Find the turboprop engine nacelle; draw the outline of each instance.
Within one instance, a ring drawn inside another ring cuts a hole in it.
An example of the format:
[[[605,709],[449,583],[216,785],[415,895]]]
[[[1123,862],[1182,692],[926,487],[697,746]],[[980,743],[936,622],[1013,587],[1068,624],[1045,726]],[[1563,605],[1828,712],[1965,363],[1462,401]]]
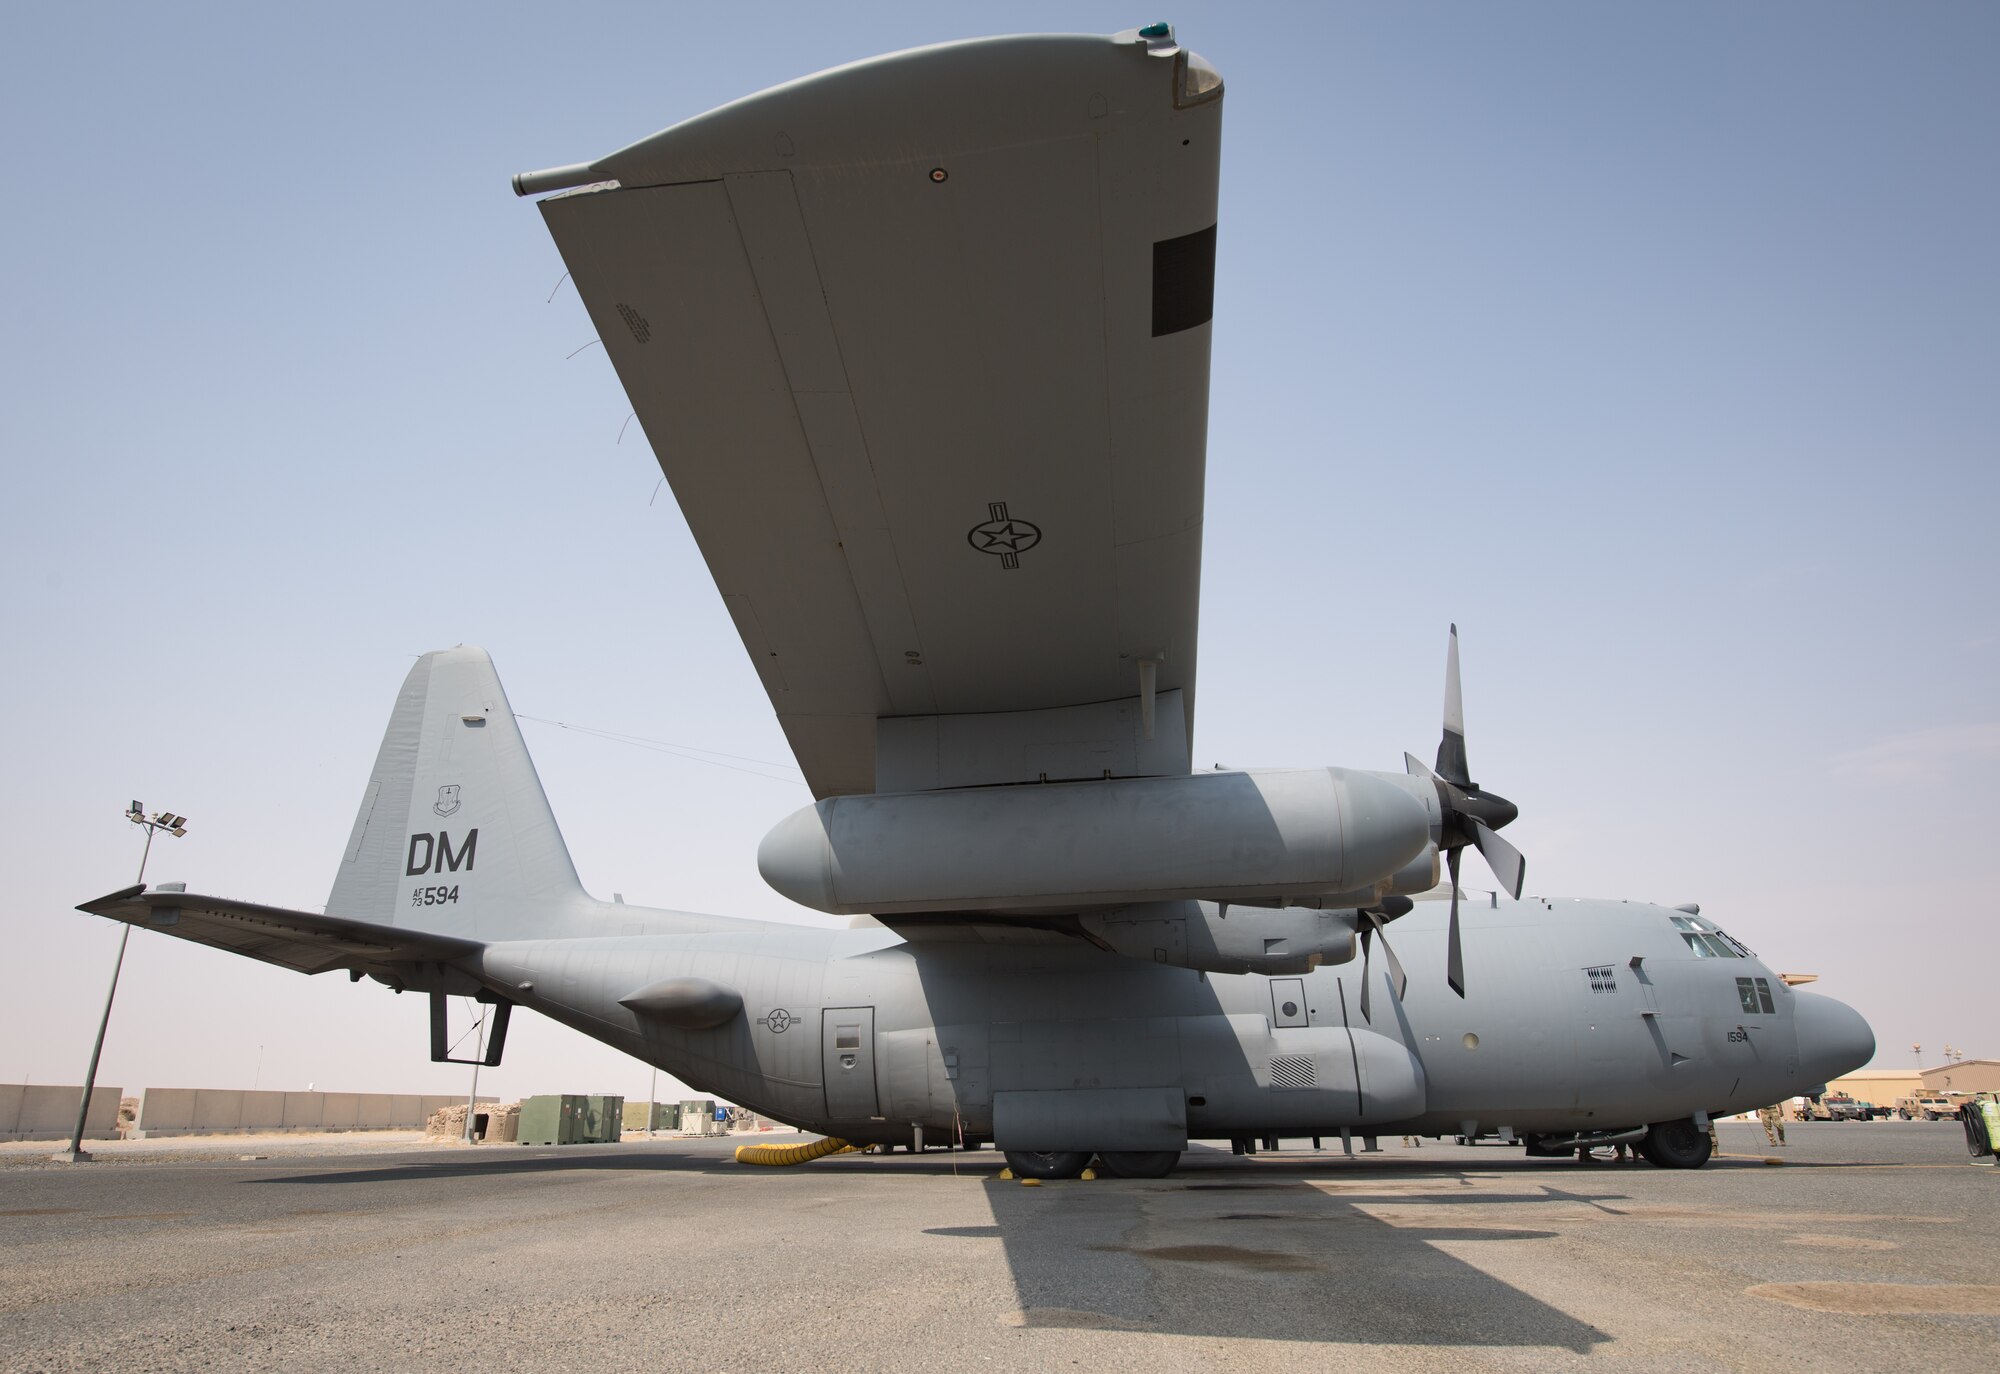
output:
[[[797,902],[833,914],[975,911],[1004,913],[1101,908],[1186,899],[1279,902],[1373,889],[1421,858],[1437,838],[1441,815],[1433,785],[1401,775],[1329,769],[1236,772],[828,798],[781,821],[759,845],[759,872],[777,892]]]
[[[1082,928],[1095,941],[1117,953],[1143,960],[1215,973],[1281,975],[1304,974],[1319,966],[1346,963],[1354,957],[1360,918],[1355,910],[1288,909],[1268,911],[1203,902],[1173,902],[1144,904],[1080,917]]]
[[[1296,898],[1285,904],[1331,909],[1347,907],[1364,908],[1372,906],[1391,895],[1414,895],[1429,891],[1439,884],[1441,867],[1437,845],[1431,842],[1414,858],[1395,872],[1360,890],[1331,894],[1322,894],[1313,898]]]

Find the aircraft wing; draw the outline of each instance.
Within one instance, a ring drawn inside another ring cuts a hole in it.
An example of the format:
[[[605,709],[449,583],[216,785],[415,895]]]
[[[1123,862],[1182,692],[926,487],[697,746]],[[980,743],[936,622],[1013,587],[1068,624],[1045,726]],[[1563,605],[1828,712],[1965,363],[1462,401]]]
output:
[[[218,897],[131,887],[79,905],[80,910],[310,974],[342,969],[373,973],[427,961],[446,962],[475,952],[481,947],[475,942]]]
[[[1220,128],[1221,78],[1157,27],[1124,35],[1002,37],[917,50],[841,67],[728,104],[591,163],[516,178],[518,192],[574,188],[539,205],[815,795],[1187,772],[1195,671]]]

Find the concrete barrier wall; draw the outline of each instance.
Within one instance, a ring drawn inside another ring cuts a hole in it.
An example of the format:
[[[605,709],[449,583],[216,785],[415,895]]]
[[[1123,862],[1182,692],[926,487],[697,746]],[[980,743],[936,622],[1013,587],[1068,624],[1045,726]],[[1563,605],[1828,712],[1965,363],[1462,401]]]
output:
[[[179,1135],[260,1132],[309,1132],[395,1129],[421,1130],[436,1110],[465,1101],[457,1095],[421,1095],[305,1092],[263,1092],[213,1089],[149,1088],[142,1091],[135,1134],[138,1139]],[[498,1099],[481,1096],[479,1103],[488,1105]],[[71,1089],[71,1109],[73,1115],[76,1089]],[[116,1090],[99,1090],[113,1092],[112,1111],[116,1110]]]
[[[0,1139],[68,1141],[74,1126],[83,1085],[40,1085],[0,1084]],[[101,1140],[118,1138],[117,1117],[122,1088],[95,1086],[86,1118],[85,1139]]]

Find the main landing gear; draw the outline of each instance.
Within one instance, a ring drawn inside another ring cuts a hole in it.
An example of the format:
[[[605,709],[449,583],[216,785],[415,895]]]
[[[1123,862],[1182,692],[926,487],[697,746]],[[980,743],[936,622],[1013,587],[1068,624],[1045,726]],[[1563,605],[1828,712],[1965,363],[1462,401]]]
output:
[[[1691,1169],[1702,1167],[1711,1157],[1713,1146],[1708,1132],[1697,1126],[1692,1119],[1685,1118],[1673,1121],[1653,1123],[1638,1144],[1638,1149],[1650,1163],[1662,1168]]]
[[[1006,1151],[1005,1157],[1011,1170],[1017,1177],[1044,1180],[1073,1179],[1079,1177],[1092,1158],[1091,1153],[1074,1151],[1042,1152]],[[1159,1178],[1167,1176],[1178,1162],[1181,1152],[1168,1150],[1141,1152],[1097,1152],[1097,1157],[1106,1173],[1119,1178]]]
[[[1180,1156],[1178,1151],[1165,1150],[1142,1152],[1100,1152],[1098,1157],[1106,1171],[1116,1177],[1139,1179],[1164,1178],[1173,1170]]]
[[[1601,1151],[1628,1145],[1656,1167],[1679,1169],[1700,1168],[1710,1160],[1714,1145],[1709,1133],[1688,1117],[1641,1128],[1571,1134],[1534,1134],[1522,1138],[1528,1158],[1561,1158],[1575,1152],[1579,1160],[1602,1158]]]
[[[1061,1151],[1047,1152],[1005,1151],[1004,1155],[1009,1167],[1016,1177],[1043,1180],[1072,1179],[1079,1177],[1091,1158],[1088,1152]]]

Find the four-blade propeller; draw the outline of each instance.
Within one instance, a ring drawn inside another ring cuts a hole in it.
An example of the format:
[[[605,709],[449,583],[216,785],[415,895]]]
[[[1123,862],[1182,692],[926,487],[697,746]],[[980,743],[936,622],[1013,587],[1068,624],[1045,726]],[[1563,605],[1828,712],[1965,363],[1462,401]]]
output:
[[[1443,728],[1434,771],[1413,756],[1405,754],[1407,771],[1429,779],[1436,787],[1443,815],[1439,847],[1445,851],[1451,887],[1448,939],[1448,982],[1455,993],[1464,998],[1465,984],[1459,917],[1459,881],[1462,850],[1469,845],[1479,850],[1503,890],[1518,900],[1525,875],[1525,861],[1519,850],[1495,833],[1518,817],[1518,808],[1504,797],[1482,790],[1472,782],[1468,769],[1460,681],[1457,629],[1451,626],[1447,663]]]

